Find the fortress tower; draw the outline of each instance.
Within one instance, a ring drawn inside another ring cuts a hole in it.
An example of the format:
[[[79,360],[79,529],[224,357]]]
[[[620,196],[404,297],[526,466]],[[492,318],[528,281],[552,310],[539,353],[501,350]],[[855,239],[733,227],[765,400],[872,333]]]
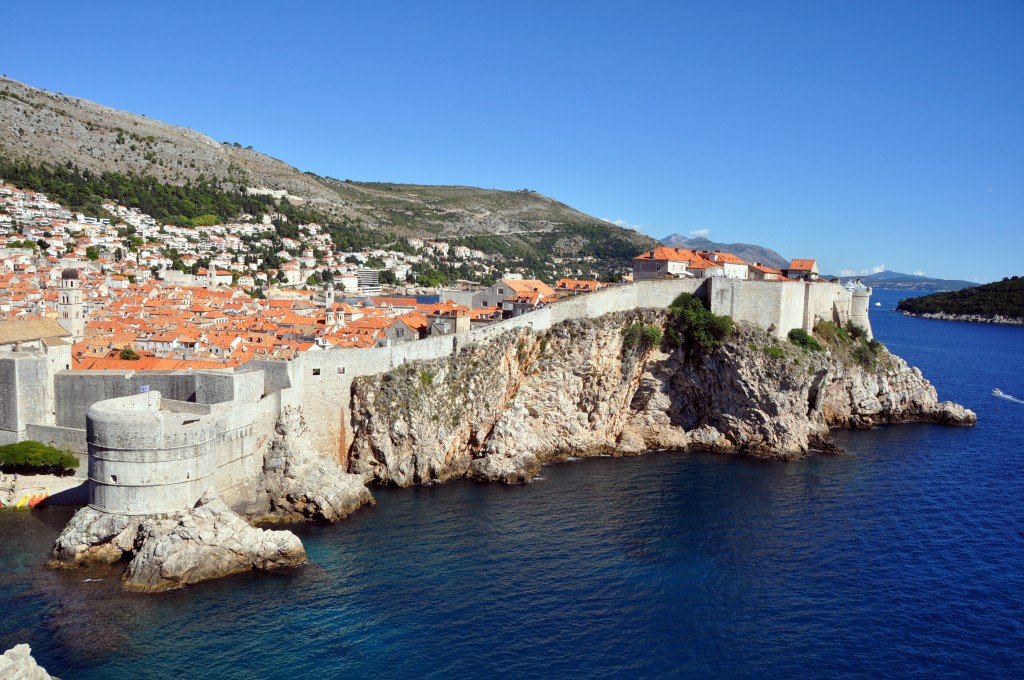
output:
[[[58,315],[58,323],[73,336],[73,342],[78,342],[84,339],[86,322],[82,297],[82,292],[79,286],[79,275],[76,269],[65,269],[61,276],[61,288],[57,305]]]

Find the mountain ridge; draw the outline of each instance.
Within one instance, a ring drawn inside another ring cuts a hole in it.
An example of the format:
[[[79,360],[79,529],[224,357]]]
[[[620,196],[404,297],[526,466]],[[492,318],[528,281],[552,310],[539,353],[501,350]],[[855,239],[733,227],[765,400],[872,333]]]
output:
[[[704,237],[689,238],[678,233],[674,233],[661,239],[662,244],[672,247],[699,250],[718,250],[731,253],[750,263],[759,262],[764,265],[778,269],[788,268],[790,261],[775,251],[760,245],[741,243],[728,243],[716,242]]]
[[[362,230],[488,245],[503,254],[540,261],[552,257],[593,258],[606,264],[628,265],[628,258],[657,243],[652,238],[593,217],[532,190],[511,191],[451,185],[422,185],[381,182],[351,182],[304,172],[280,160],[236,143],[218,142],[201,132],[107,107],[88,100],[43,90],[0,76],[0,155],[31,162],[70,167],[89,173],[114,173],[152,177],[166,184],[183,186],[214,179],[235,192],[268,193],[323,215],[324,219]]]

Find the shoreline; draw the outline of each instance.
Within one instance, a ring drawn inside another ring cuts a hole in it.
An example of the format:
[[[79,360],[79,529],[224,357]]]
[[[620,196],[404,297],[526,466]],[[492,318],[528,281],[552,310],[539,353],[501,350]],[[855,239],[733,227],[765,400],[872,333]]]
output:
[[[18,502],[26,495],[41,493],[49,493],[49,497],[45,500],[45,505],[83,506],[88,504],[88,478],[73,476],[61,476],[46,474],[20,475],[6,474],[0,475],[0,499],[4,500],[0,511],[9,509],[14,510]]]
[[[1013,326],[1017,325],[1024,326],[1024,317],[1009,317],[998,315],[991,317],[973,314],[951,314],[943,312],[915,313],[897,308],[896,311],[900,312],[903,316],[937,320],[1000,325],[1009,325]]]

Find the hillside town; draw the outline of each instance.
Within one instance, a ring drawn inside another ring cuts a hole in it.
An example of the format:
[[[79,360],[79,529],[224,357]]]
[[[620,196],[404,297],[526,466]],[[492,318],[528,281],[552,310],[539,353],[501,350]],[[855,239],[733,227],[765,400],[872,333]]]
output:
[[[72,369],[199,369],[237,366],[254,359],[292,359],[298,354],[340,348],[380,347],[458,333],[542,308],[563,297],[592,293],[610,284],[593,277],[567,278],[549,282],[524,277],[524,272],[496,272],[489,286],[467,281],[453,290],[412,286],[412,268],[425,262],[474,261],[486,265],[491,256],[476,249],[408,237],[401,250],[333,251],[329,236],[316,224],[299,225],[300,240],[282,238],[283,249],[275,253],[276,268],[259,255],[273,242],[266,233],[274,228],[266,218],[200,227],[162,225],[146,214],[110,202],[103,207],[114,221],[72,212],[44,195],[0,182],[0,321],[56,320],[72,344]],[[787,272],[744,261],[730,253],[659,247],[636,256],[624,282],[671,277],[720,277],[769,281],[819,277],[814,260],[794,260]],[[13,326],[40,329],[39,324],[6,324],[11,331],[0,335],[0,349],[28,339]]]

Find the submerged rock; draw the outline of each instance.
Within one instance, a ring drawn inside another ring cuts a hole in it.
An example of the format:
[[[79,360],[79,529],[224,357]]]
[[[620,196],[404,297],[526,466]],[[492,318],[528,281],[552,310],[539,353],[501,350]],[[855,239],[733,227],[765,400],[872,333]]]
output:
[[[26,644],[19,644],[0,655],[0,680],[50,680],[52,676],[48,674],[46,670],[39,666],[31,655],[31,648]]]
[[[123,578],[125,589],[148,592],[166,590],[220,577],[255,570],[267,570],[306,563],[307,558],[300,540],[292,532],[263,530],[251,526],[218,498],[205,496],[194,509],[177,513],[139,517],[107,514],[88,507],[79,510],[57,539],[49,567],[70,568],[114,563],[124,559],[130,560]]]

